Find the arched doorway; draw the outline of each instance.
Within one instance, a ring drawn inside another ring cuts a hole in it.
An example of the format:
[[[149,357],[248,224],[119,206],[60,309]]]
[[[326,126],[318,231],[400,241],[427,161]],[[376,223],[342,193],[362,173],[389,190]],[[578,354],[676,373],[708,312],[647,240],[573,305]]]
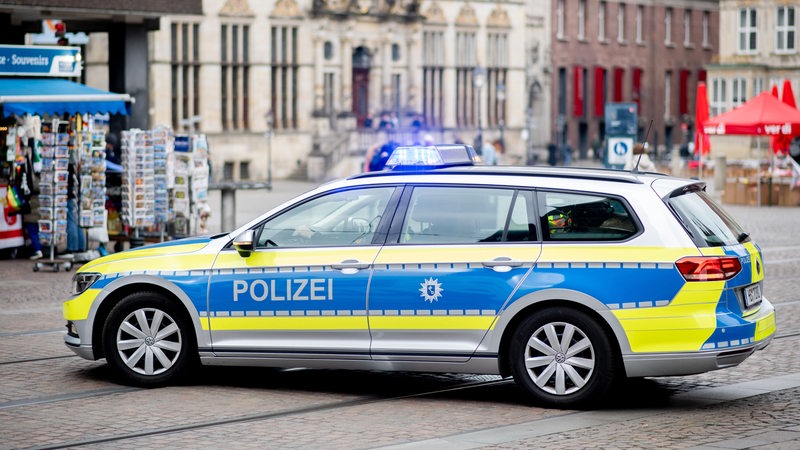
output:
[[[366,47],[360,46],[354,49],[352,60],[352,112],[356,118],[358,126],[362,127],[369,115],[369,74],[371,63],[371,56],[369,51]]]

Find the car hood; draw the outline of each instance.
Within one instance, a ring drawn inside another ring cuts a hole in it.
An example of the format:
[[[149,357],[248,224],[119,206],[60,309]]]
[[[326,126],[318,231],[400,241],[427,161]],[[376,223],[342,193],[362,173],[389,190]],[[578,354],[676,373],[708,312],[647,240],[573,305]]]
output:
[[[179,255],[189,253],[196,252],[204,248],[211,242],[211,237],[194,237],[159,243],[136,248],[113,254],[91,261],[80,268],[79,272],[93,271],[99,268],[99,266],[120,262],[129,261],[140,258],[170,255]]]

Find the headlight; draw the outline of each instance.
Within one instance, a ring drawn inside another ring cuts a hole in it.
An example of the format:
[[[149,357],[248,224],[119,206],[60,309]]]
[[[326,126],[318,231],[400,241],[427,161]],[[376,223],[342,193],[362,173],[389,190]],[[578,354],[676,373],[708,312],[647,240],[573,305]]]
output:
[[[72,283],[72,295],[78,295],[84,292],[102,276],[100,273],[84,272],[86,273],[77,273],[73,276]]]

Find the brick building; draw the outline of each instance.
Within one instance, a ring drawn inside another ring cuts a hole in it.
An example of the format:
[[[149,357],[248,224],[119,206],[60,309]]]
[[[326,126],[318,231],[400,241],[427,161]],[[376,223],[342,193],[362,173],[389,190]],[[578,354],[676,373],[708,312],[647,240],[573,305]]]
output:
[[[648,140],[659,155],[693,139],[696,84],[706,79],[705,64],[711,62],[719,47],[719,10],[717,0],[654,0],[650,1],[554,0],[551,14],[552,28],[552,140],[558,144],[569,143],[579,156],[586,156],[593,141],[604,138],[604,103],[609,102],[633,102],[639,106],[639,140],[643,138],[652,119],[652,128]]]

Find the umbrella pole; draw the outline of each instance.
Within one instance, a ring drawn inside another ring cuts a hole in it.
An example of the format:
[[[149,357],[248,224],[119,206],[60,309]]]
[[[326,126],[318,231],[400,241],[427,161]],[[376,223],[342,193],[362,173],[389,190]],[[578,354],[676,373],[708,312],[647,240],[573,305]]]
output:
[[[760,209],[761,205],[761,178],[760,169],[761,147],[761,137],[759,136],[757,140],[757,168],[756,172],[757,180],[757,205]]]

